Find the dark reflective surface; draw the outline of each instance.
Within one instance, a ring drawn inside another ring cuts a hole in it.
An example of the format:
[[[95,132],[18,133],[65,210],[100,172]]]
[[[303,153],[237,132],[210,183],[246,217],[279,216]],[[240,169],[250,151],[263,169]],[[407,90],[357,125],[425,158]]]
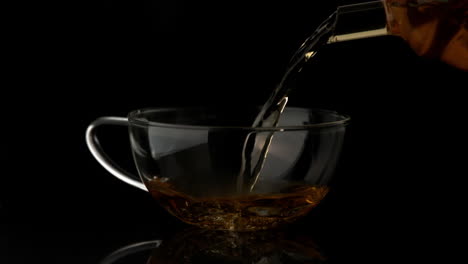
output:
[[[102,260],[99,264],[130,263],[143,263],[140,259],[142,255],[147,255],[147,264],[166,263],[260,263],[265,264],[274,263],[278,264],[285,263],[325,263],[327,259],[309,235],[305,233],[300,234],[281,230],[253,232],[242,232],[214,231],[192,228],[183,230],[171,237],[164,240],[154,240],[130,244],[111,253]]]

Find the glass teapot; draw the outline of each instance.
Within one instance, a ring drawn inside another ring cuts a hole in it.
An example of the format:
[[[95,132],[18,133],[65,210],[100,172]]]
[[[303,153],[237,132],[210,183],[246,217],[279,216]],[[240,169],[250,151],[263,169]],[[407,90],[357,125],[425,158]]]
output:
[[[342,6],[337,8],[336,17],[335,31],[328,41],[330,43],[383,35],[394,35],[402,37],[418,55],[441,60],[460,69],[468,71],[468,0],[382,0]]]

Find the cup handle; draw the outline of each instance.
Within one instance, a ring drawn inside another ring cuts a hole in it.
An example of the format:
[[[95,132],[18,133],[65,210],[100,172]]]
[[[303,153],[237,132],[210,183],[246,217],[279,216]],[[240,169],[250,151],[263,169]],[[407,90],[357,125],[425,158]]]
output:
[[[98,162],[109,172],[114,176],[123,181],[133,186],[143,190],[147,191],[147,189],[143,183],[134,179],[139,179],[138,177],[126,171],[118,166],[103,150],[96,135],[96,128],[102,125],[113,125],[128,126],[128,119],[124,117],[101,117],[92,122],[88,127],[86,131],[86,142],[89,149],[91,153]]]

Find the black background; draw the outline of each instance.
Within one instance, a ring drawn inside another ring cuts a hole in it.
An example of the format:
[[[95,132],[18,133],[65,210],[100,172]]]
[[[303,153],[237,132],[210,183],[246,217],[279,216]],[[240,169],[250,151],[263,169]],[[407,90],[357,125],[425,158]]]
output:
[[[8,25],[7,78],[2,97],[4,110],[2,163],[6,169],[2,172],[0,192],[0,249],[1,263],[95,263],[114,250],[131,243],[169,236],[185,226],[162,209],[145,193],[118,181],[103,169],[90,155],[84,141],[85,128],[95,118],[106,115],[124,116],[131,110],[151,106],[260,105],[279,80],[289,58],[302,41],[341,1],[264,1],[220,1],[213,3],[194,1],[113,1],[109,0],[55,4],[38,3],[13,7]],[[342,157],[336,175],[334,188],[323,202],[294,228],[308,232],[334,263],[363,262],[379,262],[383,260],[430,257],[439,253],[450,257],[456,250],[440,250],[458,230],[464,205],[463,180],[466,176],[465,159],[465,103],[466,73],[437,62],[417,57],[403,41],[396,37],[382,37],[329,45],[303,71],[296,90],[290,97],[290,105],[337,110],[352,117]],[[125,128],[111,127],[102,131],[103,145],[122,166],[134,171]]]

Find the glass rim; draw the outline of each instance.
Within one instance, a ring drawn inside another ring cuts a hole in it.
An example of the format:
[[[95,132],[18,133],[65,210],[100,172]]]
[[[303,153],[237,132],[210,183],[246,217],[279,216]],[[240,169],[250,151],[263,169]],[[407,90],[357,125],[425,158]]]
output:
[[[237,126],[221,126],[217,125],[213,126],[207,125],[192,125],[172,123],[150,121],[137,117],[139,114],[159,112],[196,110],[205,109],[220,109],[220,107],[149,107],[130,111],[127,117],[130,124],[135,125],[170,128],[200,130],[237,130],[260,131],[283,131],[306,130],[318,128],[328,128],[348,125],[351,119],[349,115],[338,113],[337,111],[325,109],[317,108],[286,107],[286,110],[314,112],[319,112],[337,115],[341,118],[341,120],[303,125],[287,126],[265,127]]]

